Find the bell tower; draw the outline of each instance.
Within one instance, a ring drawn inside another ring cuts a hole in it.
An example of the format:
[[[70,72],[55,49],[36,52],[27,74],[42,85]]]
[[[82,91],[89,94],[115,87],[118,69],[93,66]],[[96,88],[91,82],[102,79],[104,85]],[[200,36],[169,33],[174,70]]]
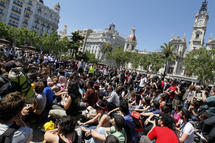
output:
[[[136,30],[133,26],[132,31],[131,33],[126,40],[124,48],[124,51],[129,51],[130,52],[135,51],[137,43],[135,32],[135,31]]]
[[[202,3],[202,5],[195,18],[195,23],[194,25],[191,39],[189,43],[190,43],[189,51],[191,51],[197,49],[198,49],[204,46],[204,39],[207,27],[207,22],[209,18],[207,6],[208,3],[207,0],[204,0]]]

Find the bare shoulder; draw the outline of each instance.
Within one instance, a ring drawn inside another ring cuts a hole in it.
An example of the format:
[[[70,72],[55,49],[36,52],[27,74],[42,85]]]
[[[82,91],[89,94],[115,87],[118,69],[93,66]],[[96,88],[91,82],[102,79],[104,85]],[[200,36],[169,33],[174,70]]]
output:
[[[57,133],[56,133],[52,131],[47,131],[44,135],[44,140],[51,143],[58,143],[59,138]]]

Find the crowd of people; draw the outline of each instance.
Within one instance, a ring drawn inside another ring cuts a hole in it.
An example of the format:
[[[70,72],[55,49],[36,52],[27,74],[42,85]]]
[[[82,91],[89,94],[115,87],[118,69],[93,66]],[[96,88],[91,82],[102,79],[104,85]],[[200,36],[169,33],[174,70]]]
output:
[[[215,143],[215,86],[209,86],[171,78],[163,78],[145,73],[116,68],[74,60],[73,59],[67,60],[55,57],[49,54],[41,54],[37,52],[30,52],[23,50],[18,50],[2,46],[0,49],[0,142],[10,141],[16,143],[30,142],[35,134],[31,126],[37,127],[49,123],[51,120],[55,125],[44,130],[44,142],[49,143],[79,143],[83,142],[94,143],[185,143],[201,142]]]

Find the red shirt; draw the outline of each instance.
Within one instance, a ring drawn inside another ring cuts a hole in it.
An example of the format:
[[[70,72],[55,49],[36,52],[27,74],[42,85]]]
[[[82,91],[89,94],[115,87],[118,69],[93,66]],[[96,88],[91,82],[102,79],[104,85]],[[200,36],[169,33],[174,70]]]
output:
[[[173,87],[173,85],[169,87],[170,93],[171,91],[170,97],[171,99],[174,98],[175,94],[174,90],[175,91],[177,87],[175,84]]]
[[[157,127],[154,127],[152,131],[148,134],[148,136],[151,140],[156,139],[156,143],[178,143],[178,139],[176,135],[172,130],[167,127],[161,127],[155,126]]]

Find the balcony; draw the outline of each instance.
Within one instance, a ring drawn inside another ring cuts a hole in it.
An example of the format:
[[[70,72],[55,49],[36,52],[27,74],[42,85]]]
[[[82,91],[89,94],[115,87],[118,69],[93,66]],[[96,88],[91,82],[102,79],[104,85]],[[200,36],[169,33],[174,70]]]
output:
[[[4,7],[5,9],[5,3],[2,1],[0,1],[0,6]]]
[[[19,26],[13,23],[9,22],[8,25],[15,27],[17,27]]]
[[[27,4],[31,6],[32,6],[32,1],[29,1]]]
[[[21,2],[15,1],[13,3],[18,6],[21,7],[22,7],[23,4]]]
[[[27,18],[30,18],[30,15],[26,13],[25,14],[24,16]]]
[[[0,15],[3,15],[4,14],[2,9],[0,9]]]
[[[24,20],[23,23],[27,25],[28,25],[28,21],[26,20]]]
[[[26,10],[24,11],[27,11],[31,13],[32,13],[31,9],[28,7],[24,9]]]
[[[15,9],[17,8],[12,7],[12,11],[16,12],[17,13],[21,14],[21,10]]]
[[[49,20],[49,17],[44,17],[37,14],[35,14],[36,17],[41,20],[45,23],[57,28],[58,27],[57,23],[52,22],[54,21]]]
[[[11,18],[15,20],[19,21],[19,18],[12,15],[10,15],[10,19]]]

